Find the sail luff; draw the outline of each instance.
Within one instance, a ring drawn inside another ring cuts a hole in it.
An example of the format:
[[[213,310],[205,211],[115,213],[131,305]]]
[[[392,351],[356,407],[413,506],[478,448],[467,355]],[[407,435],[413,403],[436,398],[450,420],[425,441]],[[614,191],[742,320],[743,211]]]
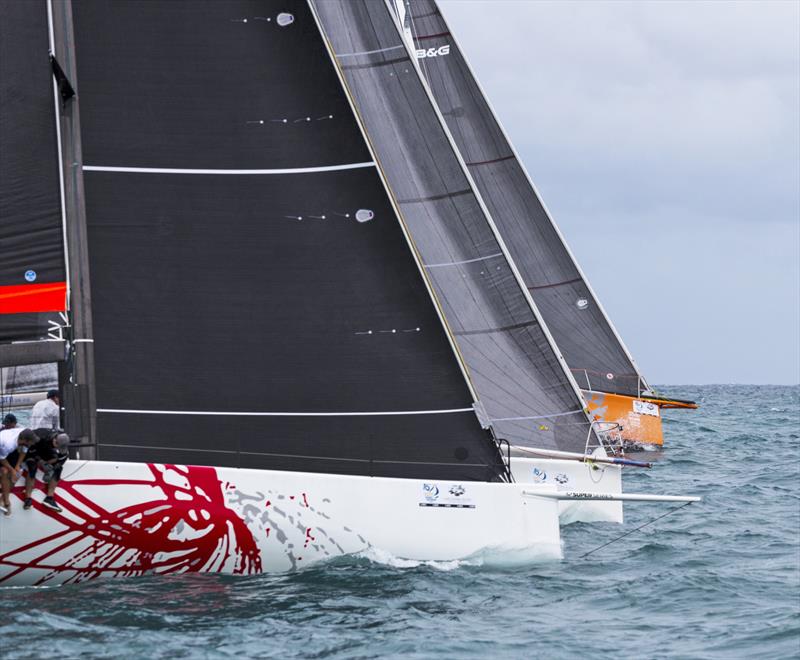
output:
[[[636,395],[648,386],[638,366],[581,268],[538,190],[492,106],[462,49],[434,0],[426,3],[414,0],[407,3],[406,10],[412,16],[412,28],[420,29],[413,19],[414,12],[418,14],[418,19],[426,23],[433,36],[445,37],[450,45],[448,55],[429,62],[422,68],[440,107],[446,93],[443,88],[434,86],[435,80],[431,76],[429,69],[440,64],[443,69],[448,61],[458,61],[462,62],[469,80],[475,87],[479,100],[486,108],[486,119],[493,123],[504,148],[520,171],[533,196],[533,203],[539,206],[556,238],[558,244],[555,250],[561,250],[583,286],[587,290],[580,295],[590,298],[590,304],[595,306],[600,313],[598,323],[606,325],[606,331],[598,327],[598,335],[593,337],[596,351],[604,351],[603,335],[608,334],[610,339],[609,350],[617,351],[620,358],[608,358],[612,361],[621,358],[628,363],[628,367],[636,376],[636,387],[626,387],[624,383],[616,383],[612,388],[606,379],[611,370],[592,376],[607,376],[588,383],[590,389],[615,391],[622,387],[627,394]],[[586,371],[570,359],[569,351],[565,350],[568,364],[575,373]],[[519,262],[525,263],[526,257],[521,247],[511,251]],[[569,343],[561,334],[554,331],[556,341],[565,346]],[[431,39],[431,35],[415,34],[421,48],[425,45],[419,39]],[[542,288],[531,281],[527,283],[533,291]],[[471,97],[468,92],[462,99],[466,105]],[[486,194],[493,195],[485,186],[481,186]],[[504,233],[503,222],[500,231]],[[457,120],[453,117],[454,126]]]
[[[396,27],[424,90],[465,177],[501,250],[503,255],[511,270],[524,297],[548,342],[552,351],[556,356],[566,378],[571,385],[578,403],[585,411],[587,422],[591,423],[582,392],[569,368],[544,319],[529,291],[499,231],[478,187],[475,182],[453,137],[425,77],[422,72],[414,51],[404,38],[404,31],[397,18],[397,14],[392,7],[392,0],[384,0],[388,12]]]
[[[394,193],[388,183],[386,174],[376,153],[372,140],[365,128],[364,122],[339,63],[334,54],[333,47],[323,29],[317,12],[312,0],[307,0],[308,7],[313,17],[329,58],[358,126],[360,132],[375,163],[379,173],[381,181],[400,225],[404,236],[413,255],[415,263],[427,290],[457,361],[474,403],[478,401],[478,395],[476,391],[466,363],[453,335],[452,329],[445,317],[441,303],[434,291],[432,283],[423,266],[422,258],[410,232]]]

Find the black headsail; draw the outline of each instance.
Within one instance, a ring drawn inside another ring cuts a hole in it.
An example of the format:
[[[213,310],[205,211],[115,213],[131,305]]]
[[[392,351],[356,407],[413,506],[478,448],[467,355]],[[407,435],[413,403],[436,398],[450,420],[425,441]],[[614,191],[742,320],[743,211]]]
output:
[[[408,51],[388,4],[363,0],[314,0],[313,4],[388,181],[453,332],[487,416],[499,436],[517,443],[583,452],[590,427],[581,398],[522,285],[453,145]]]
[[[418,61],[457,145],[484,200],[491,213],[528,288],[578,384],[587,389],[635,396],[648,388],[629,353],[614,329],[537,193],[481,90],[434,0],[403,0],[404,24],[413,36]]]
[[[44,0],[25,2],[0,2],[0,366],[53,362],[64,358],[63,329],[67,298],[60,182],[53,74],[49,52],[49,39],[47,6]]]
[[[90,260],[101,459],[158,461],[388,476],[492,480],[501,478],[504,470],[497,447],[478,423],[466,381],[306,3],[262,0],[222,2],[114,2],[88,0],[74,5]]]

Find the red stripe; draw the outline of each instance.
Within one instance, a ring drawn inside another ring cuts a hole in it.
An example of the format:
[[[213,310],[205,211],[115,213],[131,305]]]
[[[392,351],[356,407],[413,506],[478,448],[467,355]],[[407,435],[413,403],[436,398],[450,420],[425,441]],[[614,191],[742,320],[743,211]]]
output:
[[[47,283],[0,286],[0,314],[51,312],[60,312],[66,310],[66,282],[53,282]]]

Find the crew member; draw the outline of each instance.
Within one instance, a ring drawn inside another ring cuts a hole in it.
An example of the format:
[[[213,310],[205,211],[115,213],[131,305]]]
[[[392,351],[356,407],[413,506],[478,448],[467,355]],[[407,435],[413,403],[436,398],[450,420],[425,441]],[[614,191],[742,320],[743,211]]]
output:
[[[32,430],[16,428],[0,430],[0,512],[7,516],[11,514],[10,492],[19,475],[19,471],[23,462],[29,446],[39,439]]]
[[[56,429],[60,427],[60,398],[58,390],[51,390],[47,392],[47,398],[36,403],[33,407],[31,411],[29,427],[33,429],[45,428],[50,429]]]
[[[0,431],[16,427],[17,423],[17,418],[13,413],[9,413],[4,416],[2,423],[0,427]]]
[[[27,469],[25,492],[24,509],[30,509],[33,505],[32,493],[37,470],[41,470],[43,482],[46,486],[46,497],[42,500],[43,505],[58,512],[63,511],[56,502],[54,494],[62,473],[63,465],[68,459],[69,436],[58,430],[41,428],[36,430],[37,441],[30,446],[25,457],[25,462]]]

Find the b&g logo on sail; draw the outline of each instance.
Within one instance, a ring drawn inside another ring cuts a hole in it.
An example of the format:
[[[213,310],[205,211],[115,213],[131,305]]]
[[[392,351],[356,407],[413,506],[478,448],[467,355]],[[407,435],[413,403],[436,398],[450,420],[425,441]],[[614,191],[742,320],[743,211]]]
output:
[[[420,49],[416,50],[416,55],[417,59],[428,58],[446,55],[448,55],[450,51],[450,44],[436,48]]]

